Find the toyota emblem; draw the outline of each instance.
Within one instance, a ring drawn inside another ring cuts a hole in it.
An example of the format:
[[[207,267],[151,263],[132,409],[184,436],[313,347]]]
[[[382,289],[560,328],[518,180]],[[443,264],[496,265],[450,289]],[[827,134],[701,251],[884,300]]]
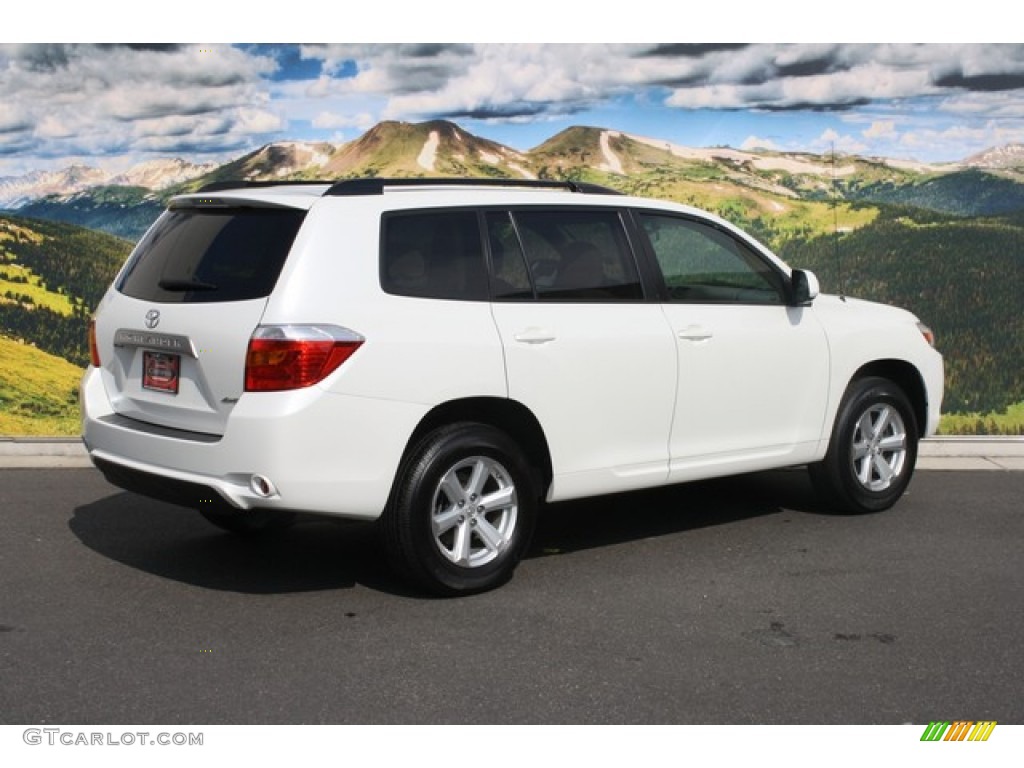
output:
[[[146,313],[145,322],[146,328],[153,329],[159,324],[160,316],[159,310],[151,309]]]

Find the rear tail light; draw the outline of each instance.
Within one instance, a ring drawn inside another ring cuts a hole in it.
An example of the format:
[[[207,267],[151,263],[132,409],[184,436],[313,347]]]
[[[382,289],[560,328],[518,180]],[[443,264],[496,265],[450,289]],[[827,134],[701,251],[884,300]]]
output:
[[[258,327],[250,339],[246,358],[245,375],[245,390],[254,392],[287,390],[307,387],[320,382],[347,360],[364,343],[364,337],[348,329],[329,325],[279,325]]]
[[[96,338],[95,319],[90,319],[88,327],[88,343],[90,358],[90,362],[93,367],[98,368],[101,366]]]

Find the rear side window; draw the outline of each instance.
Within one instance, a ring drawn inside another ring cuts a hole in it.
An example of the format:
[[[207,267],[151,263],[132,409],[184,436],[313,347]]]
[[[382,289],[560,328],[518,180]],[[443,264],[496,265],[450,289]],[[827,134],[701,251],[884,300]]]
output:
[[[515,227],[509,213],[505,211],[487,213],[486,218],[492,269],[490,285],[492,298],[496,300],[528,300],[534,298],[533,290],[525,260]]]
[[[383,221],[381,283],[385,292],[405,296],[441,299],[487,300],[487,274],[477,216],[474,211],[444,211],[387,214]]]
[[[305,214],[304,210],[267,208],[178,209],[165,212],[138,245],[117,287],[121,293],[142,300],[165,303],[233,302],[265,297],[272,291]]]
[[[643,299],[643,292],[631,249],[618,213],[610,210],[524,210],[513,211],[513,216],[537,297],[541,301],[634,301]]]

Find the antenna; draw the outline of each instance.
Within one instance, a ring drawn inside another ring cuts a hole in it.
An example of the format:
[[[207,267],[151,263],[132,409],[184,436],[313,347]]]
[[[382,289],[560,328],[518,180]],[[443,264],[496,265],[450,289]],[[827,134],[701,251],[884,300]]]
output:
[[[839,244],[838,211],[838,189],[835,163],[836,165],[836,158],[834,140],[831,144],[831,178],[832,184],[831,195],[834,224],[833,240],[834,248],[834,256],[836,264],[839,293],[839,297],[844,303],[846,299]]]

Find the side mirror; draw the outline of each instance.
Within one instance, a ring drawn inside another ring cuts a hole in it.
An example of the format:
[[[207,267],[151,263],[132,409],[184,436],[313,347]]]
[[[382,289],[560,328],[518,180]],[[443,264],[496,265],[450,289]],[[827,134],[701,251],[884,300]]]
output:
[[[793,270],[791,277],[791,292],[794,306],[805,306],[810,305],[820,292],[820,286],[818,280],[812,271],[805,270]]]

